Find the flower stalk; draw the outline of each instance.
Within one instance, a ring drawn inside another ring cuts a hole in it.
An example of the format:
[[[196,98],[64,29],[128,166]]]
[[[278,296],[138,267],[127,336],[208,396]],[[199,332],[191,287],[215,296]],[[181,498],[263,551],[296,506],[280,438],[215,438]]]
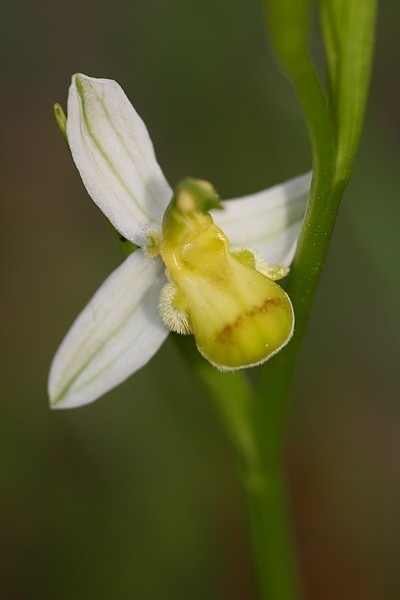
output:
[[[370,77],[376,8],[375,0],[356,0],[346,4],[338,0],[320,0],[319,4],[329,81],[327,93],[323,90],[311,58],[309,48],[311,3],[307,1],[265,0],[268,23],[274,48],[283,68],[295,87],[306,122],[311,144],[313,160],[313,178],[308,206],[293,265],[285,288],[293,301],[296,317],[296,329],[291,343],[267,364],[263,368],[257,393],[253,422],[265,476],[271,482],[270,499],[265,498],[265,503],[272,502],[276,494],[280,500],[276,506],[277,521],[265,533],[266,548],[261,548],[259,553],[266,560],[258,559],[261,596],[264,600],[294,600],[298,597],[300,585],[296,585],[290,590],[284,586],[285,577],[276,576],[269,568],[275,539],[275,573],[286,572],[286,582],[294,581],[297,568],[284,543],[290,530],[290,515],[284,513],[287,502],[283,481],[285,437],[289,398],[299,352],[343,193],[350,176],[361,133]]]

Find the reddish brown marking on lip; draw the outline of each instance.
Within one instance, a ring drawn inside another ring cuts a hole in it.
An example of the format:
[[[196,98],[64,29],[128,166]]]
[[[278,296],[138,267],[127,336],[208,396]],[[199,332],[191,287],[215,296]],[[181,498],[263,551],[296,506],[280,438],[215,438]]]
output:
[[[289,307],[278,298],[268,298],[260,306],[253,306],[247,311],[239,315],[234,322],[225,326],[217,336],[217,340],[222,343],[228,344],[233,343],[233,336],[235,329],[239,328],[247,318],[253,317],[259,314],[264,314],[270,310],[271,308],[278,307],[287,311]]]

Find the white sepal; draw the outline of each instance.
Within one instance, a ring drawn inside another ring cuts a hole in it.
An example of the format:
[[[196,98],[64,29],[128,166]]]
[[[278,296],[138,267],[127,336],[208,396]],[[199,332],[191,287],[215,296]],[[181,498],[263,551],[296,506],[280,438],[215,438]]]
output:
[[[75,74],[72,79],[68,99],[67,135],[72,155],[88,193],[120,233],[140,247],[146,243],[145,233],[149,228],[160,230],[163,213],[172,196],[172,192],[157,162],[152,143],[145,125],[129,101],[119,84],[112,80],[91,78],[81,74]]]
[[[311,172],[263,191],[236,199],[223,201],[224,210],[211,212],[217,225],[224,231],[231,243],[249,247],[257,251],[268,264],[289,266],[294,257],[297,241],[304,218],[311,181]]]
[[[148,362],[160,347],[168,334],[168,329],[163,325],[158,312],[159,292],[166,281],[162,259],[149,259],[139,250],[129,256],[105,281],[75,321],[56,353],[51,366],[49,378],[49,395],[52,408],[71,408],[90,403],[120,383]]]

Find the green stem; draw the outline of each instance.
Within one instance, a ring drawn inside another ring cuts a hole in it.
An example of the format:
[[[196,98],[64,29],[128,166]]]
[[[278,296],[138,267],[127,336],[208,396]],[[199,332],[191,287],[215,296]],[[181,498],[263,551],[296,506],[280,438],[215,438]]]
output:
[[[307,211],[295,258],[287,284],[287,290],[292,300],[296,316],[295,334],[290,344],[263,369],[258,392],[259,408],[256,418],[260,434],[278,443],[281,438],[287,411],[288,398],[297,358],[330,241],[342,195],[351,174],[351,169],[360,137],[367,95],[372,56],[376,7],[375,0],[355,0],[349,7],[340,0],[321,2],[325,46],[331,83],[331,107],[336,113],[333,117],[329,110],[307,49],[307,20],[309,16],[309,1],[305,0],[294,3],[290,0],[266,0],[276,51],[296,89],[308,128],[312,148],[314,177]],[[297,11],[297,19],[288,19]],[[337,32],[339,20],[341,27]],[[288,23],[292,30],[288,32]]]
[[[253,417],[253,424],[265,476],[275,484],[261,501],[278,514],[279,530],[275,531],[273,520],[268,521],[254,509],[253,520],[260,523],[259,534],[253,530],[254,543],[260,547],[259,554],[263,553],[267,564],[273,560],[276,570],[286,570],[288,578],[293,577],[293,560],[288,554],[289,519],[285,511],[287,504],[284,495],[283,462],[285,433],[290,393],[296,362],[330,241],[342,195],[351,174],[351,168],[359,140],[368,87],[373,41],[373,31],[376,7],[374,0],[357,0],[348,7],[340,0],[322,3],[323,16],[325,42],[330,80],[331,103],[329,108],[308,52],[308,37],[310,13],[310,0],[265,0],[275,49],[287,73],[295,86],[306,121],[311,143],[314,174],[308,207],[294,262],[287,284],[287,291],[292,300],[296,317],[295,335],[289,345],[268,363],[262,370]],[[292,586],[285,595],[272,589],[267,590],[265,597],[270,599],[295,598],[296,592]],[[271,532],[275,532],[278,542],[274,555]],[[339,17],[341,21],[341,40],[336,31]],[[263,534],[266,539],[258,540]]]
[[[253,548],[254,559],[260,594],[262,600],[292,600],[298,597],[297,572],[290,520],[287,505],[285,478],[285,469],[281,459],[283,455],[279,446],[270,456],[268,464],[263,460],[261,447],[257,437],[252,416],[255,408],[254,396],[244,372],[220,373],[201,357],[196,349],[191,336],[174,336],[177,345],[190,368],[206,389],[211,397],[237,456],[239,472],[247,504]]]
[[[295,262],[291,270],[287,290],[293,302],[297,323],[294,338],[288,346],[269,362],[262,371],[253,416],[253,425],[266,482],[258,496],[254,493],[250,500],[250,519],[254,543],[263,561],[258,566],[264,599],[272,600],[293,600],[300,596],[300,586],[297,579],[297,569],[284,472],[284,453],[289,394],[296,360],[302,337],[334,224],[338,202],[333,193],[332,183],[335,169],[335,139],[332,121],[321,86],[307,51],[305,29],[309,17],[307,8],[298,15],[304,20],[304,30],[297,40],[292,36],[290,44],[282,44],[284,33],[281,28],[288,23],[279,17],[283,5],[273,1],[267,4],[276,43],[275,47],[298,93],[310,137],[313,159],[314,174],[309,204]]]
[[[299,597],[300,591],[291,524],[288,517],[290,513],[286,493],[285,469],[283,464],[276,463],[268,466],[264,465],[258,473],[252,473],[244,482],[244,487],[246,494],[250,526],[256,570],[257,570],[260,596],[263,600],[292,600]]]

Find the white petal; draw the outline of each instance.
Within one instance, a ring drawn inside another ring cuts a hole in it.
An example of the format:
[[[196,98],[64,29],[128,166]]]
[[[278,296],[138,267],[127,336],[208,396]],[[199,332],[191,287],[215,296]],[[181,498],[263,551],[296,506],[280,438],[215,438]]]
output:
[[[311,172],[260,192],[233,200],[223,201],[224,210],[211,212],[216,223],[224,232],[233,244],[241,245],[255,249],[271,265],[289,265],[293,259],[306,208],[311,179]]]
[[[136,112],[118,83],[112,80],[90,78],[81,74],[73,75],[68,100],[67,135],[72,155],[88,193],[115,227],[128,239],[141,246],[146,242],[145,233],[149,228],[160,230],[163,213],[172,196],[172,192],[156,160],[152,143],[145,125]]]
[[[162,323],[158,313],[158,304],[161,287],[165,283],[164,266],[161,259],[149,259],[139,250],[132,254],[108,277],[76,320],[64,339],[53,360],[49,377],[49,391],[50,401],[53,408],[70,408],[90,403],[120,383],[148,362],[162,344],[168,334],[168,330]]]

